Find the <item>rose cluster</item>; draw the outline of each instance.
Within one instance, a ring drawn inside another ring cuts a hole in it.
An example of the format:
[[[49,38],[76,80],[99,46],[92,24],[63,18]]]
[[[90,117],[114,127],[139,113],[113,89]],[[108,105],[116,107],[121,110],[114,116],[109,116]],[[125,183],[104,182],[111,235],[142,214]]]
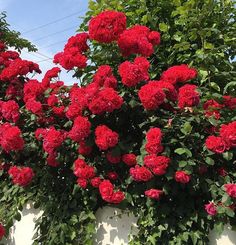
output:
[[[236,146],[236,121],[235,121],[228,124],[222,124],[219,132],[219,136],[213,136],[215,135],[208,136],[205,143],[208,150],[212,151],[216,153],[222,153],[232,148],[235,148]]]
[[[68,175],[80,188],[94,191],[102,201],[117,204],[129,196],[125,192],[140,192],[135,196],[151,198],[150,202],[166,200],[173,201],[168,196],[175,187],[183,191],[191,189],[192,193],[207,171],[203,161],[208,154],[223,153],[236,148],[236,122],[222,122],[220,128],[205,132],[207,138],[197,132],[194,116],[204,119],[204,124],[200,124],[199,132],[206,131],[203,127],[213,118],[219,120],[224,113],[235,109],[236,98],[226,95],[217,101],[212,98],[203,99],[204,91],[198,86],[196,69],[184,64],[173,66],[162,72],[157,80],[151,80],[150,68],[154,65],[147,59],[154,53],[156,46],[160,44],[160,33],[145,26],[138,25],[127,27],[125,14],[114,11],[104,11],[90,20],[88,33],[80,33],[70,38],[62,51],[54,56],[54,62],[67,70],[79,71],[85,75],[89,50],[88,42],[117,45],[121,52],[122,63],[114,67],[110,64],[103,64],[90,73],[85,83],[68,86],[57,78],[62,68],[56,67],[48,70],[41,81],[27,78],[27,73],[40,72],[38,65],[28,61],[21,60],[17,52],[6,50],[6,46],[0,42],[0,80],[4,83],[0,105],[0,139],[1,153],[10,167],[8,171],[3,170],[6,175],[11,178],[14,184],[24,187],[29,185],[39,170],[28,164],[32,158],[40,158],[40,163],[46,172],[56,171],[57,176],[67,171],[63,178]],[[236,185],[233,178],[223,185],[224,191],[233,201],[236,197]],[[218,201],[212,201],[205,205],[200,205],[211,215],[217,215]],[[224,166],[217,166],[214,172],[224,179],[227,174]],[[193,133],[185,132],[181,126],[187,122],[194,125],[190,127]],[[176,151],[177,146],[184,151],[177,156]],[[18,159],[26,159],[27,163],[20,165]],[[192,152],[184,144],[190,143]],[[36,154],[25,154],[30,149]],[[184,167],[180,167],[181,160],[184,160]],[[4,232],[0,225],[0,237]],[[200,165],[195,166],[195,157]],[[37,149],[33,151],[33,143]],[[171,188],[165,188],[168,183]],[[123,60],[129,56],[130,60]],[[195,141],[199,134],[199,139]]]

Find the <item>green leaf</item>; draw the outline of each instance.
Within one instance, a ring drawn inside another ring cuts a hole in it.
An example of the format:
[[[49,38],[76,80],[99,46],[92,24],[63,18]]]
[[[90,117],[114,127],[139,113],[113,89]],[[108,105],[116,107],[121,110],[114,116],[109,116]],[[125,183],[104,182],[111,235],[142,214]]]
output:
[[[214,45],[212,43],[204,42],[204,48],[207,49],[213,49],[214,47]]]
[[[187,161],[179,161],[179,167],[185,167],[187,165]]]
[[[224,229],[224,223],[220,222],[222,221],[217,221],[214,225],[214,229],[218,235],[221,235]]]
[[[215,162],[212,158],[208,157],[207,156],[205,160],[208,165],[214,165],[215,163]]]
[[[159,27],[160,31],[165,32],[169,31],[168,30],[168,25],[162,22],[163,23],[159,23]]]
[[[181,132],[186,135],[191,133],[192,129],[192,127],[190,123],[189,122],[185,122],[185,123],[181,129]]]
[[[233,158],[233,153],[228,151],[223,153],[223,158],[227,160],[228,161],[232,160]]]
[[[235,213],[231,208],[226,208],[226,214],[230,217],[234,217]]]
[[[192,157],[192,155],[191,151],[186,148],[177,148],[174,152],[180,155],[185,154],[189,157]]]
[[[212,88],[219,92],[220,92],[220,88],[219,85],[214,82],[211,82],[210,85]]]
[[[185,152],[185,148],[177,148],[177,150],[176,148],[174,152],[180,155],[184,154]]]

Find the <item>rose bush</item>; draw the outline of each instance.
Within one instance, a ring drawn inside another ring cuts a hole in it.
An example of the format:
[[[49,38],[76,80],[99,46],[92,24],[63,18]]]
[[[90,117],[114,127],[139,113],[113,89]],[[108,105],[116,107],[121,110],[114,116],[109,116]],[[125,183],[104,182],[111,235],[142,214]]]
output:
[[[22,60],[17,52],[7,50],[7,46],[1,41],[0,59],[1,103],[0,103],[1,191],[0,221],[5,228],[1,228],[2,237],[10,228],[14,219],[20,219],[18,211],[22,209],[23,204],[30,200],[34,202],[35,207],[39,207],[45,212],[36,224],[35,244],[92,244],[92,235],[94,231],[95,210],[104,205],[116,205],[121,208],[126,208],[138,215],[139,232],[129,244],[207,244],[209,231],[215,226],[222,227],[226,223],[234,223],[236,173],[235,156],[236,121],[235,106],[235,98],[229,94],[222,94],[216,98],[208,92],[207,87],[199,82],[197,68],[186,64],[172,66],[155,75],[155,81],[149,71],[154,67],[149,59],[161,41],[160,32],[141,25],[127,26],[125,13],[113,11],[105,11],[93,17],[89,23],[88,33],[80,33],[70,38],[62,51],[54,56],[54,62],[67,70],[75,70],[75,76],[80,77],[80,83],[68,86],[57,78],[61,68],[55,67],[46,72],[41,82],[28,77],[29,73],[41,73],[39,66],[33,62]],[[93,54],[92,46],[94,43],[102,49],[106,45],[113,47],[121,62],[116,66],[105,63],[98,67],[92,63],[90,58]]]

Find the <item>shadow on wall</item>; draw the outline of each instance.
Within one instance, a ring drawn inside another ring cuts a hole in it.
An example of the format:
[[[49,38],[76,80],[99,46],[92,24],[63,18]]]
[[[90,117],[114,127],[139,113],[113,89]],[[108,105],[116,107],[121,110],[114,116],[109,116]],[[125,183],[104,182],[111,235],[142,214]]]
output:
[[[225,226],[224,229],[223,234],[222,232],[221,236],[217,236],[217,234],[213,231],[209,234],[209,238],[210,242],[209,245],[235,245],[236,243],[236,232],[231,230],[231,227],[229,226]]]
[[[99,209],[96,213],[96,219],[97,217],[96,226],[96,231],[97,231],[96,235],[94,239],[94,245],[115,245],[113,244],[120,245],[124,245],[128,244],[129,238],[129,234],[136,234],[138,230],[136,225],[137,219],[134,215],[130,213],[128,214],[123,211],[110,207],[105,207],[101,209]]]
[[[3,244],[6,245],[32,245],[33,241],[32,238],[34,234],[35,221],[42,215],[42,211],[34,209],[32,203],[28,203],[23,209],[21,213],[21,220],[19,221],[15,221],[14,226],[11,228],[10,233],[7,239],[3,240]]]
[[[96,229],[97,233],[94,237],[94,245],[127,245],[129,240],[129,234],[137,234],[138,231],[136,223],[137,223],[137,218],[131,213],[126,212],[119,209],[108,206],[100,209],[96,212]],[[35,221],[41,216],[43,212],[39,210],[34,209],[32,204],[27,204],[21,212],[22,216],[21,221],[16,221],[10,232],[9,238],[3,241],[3,245],[32,245],[32,238],[34,234]],[[223,234],[219,237],[217,237],[216,233],[212,231],[209,236],[210,241],[208,245],[236,245],[236,232],[231,230],[230,226],[225,226]]]

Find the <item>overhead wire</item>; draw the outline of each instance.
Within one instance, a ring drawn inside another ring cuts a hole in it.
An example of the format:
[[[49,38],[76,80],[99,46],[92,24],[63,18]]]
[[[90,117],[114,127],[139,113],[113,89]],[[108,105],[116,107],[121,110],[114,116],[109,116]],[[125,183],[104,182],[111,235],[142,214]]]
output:
[[[33,39],[32,42],[42,40],[54,35],[65,32],[65,31],[73,29],[77,27],[78,25],[71,27],[58,31],[45,36],[39,37],[41,38]]]
[[[51,44],[44,46],[40,47],[43,48],[47,48],[55,45],[56,44],[63,43],[67,41],[67,38],[66,40],[55,42]]]
[[[69,18],[78,14],[86,11],[87,10],[82,10],[78,12],[76,12],[71,14],[55,20],[44,24],[40,26],[27,30],[21,33],[22,35],[25,34],[35,31],[39,29],[41,29],[49,25],[51,25],[55,23],[59,22],[65,19]]]
[[[38,63],[39,62],[46,61],[47,60],[49,64],[50,63],[52,62],[49,62],[49,60],[53,60],[53,59],[45,55],[38,52],[34,52],[34,53],[25,51],[26,50],[22,50],[22,52],[26,53],[40,59],[40,60],[36,62]],[[35,55],[35,53],[38,54],[41,56]],[[42,57],[47,58],[45,59],[43,59],[42,61]]]

